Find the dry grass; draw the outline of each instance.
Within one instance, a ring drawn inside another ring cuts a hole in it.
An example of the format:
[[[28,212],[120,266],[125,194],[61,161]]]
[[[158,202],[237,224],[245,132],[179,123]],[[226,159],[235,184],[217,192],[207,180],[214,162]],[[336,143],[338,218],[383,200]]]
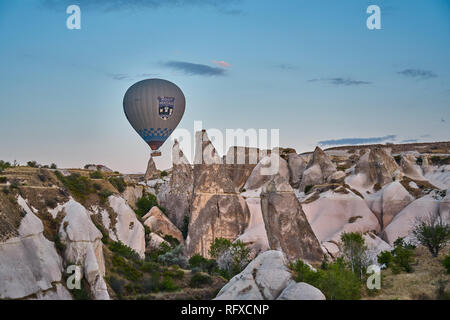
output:
[[[380,271],[382,275],[381,289],[377,295],[373,296],[369,296],[365,293],[363,299],[378,300],[426,300],[443,298],[438,295],[440,283],[444,283],[446,292],[450,292],[450,275],[446,273],[442,263],[444,256],[450,252],[450,245],[443,249],[437,258],[433,258],[426,248],[421,246],[415,249],[415,263],[413,266],[414,272],[408,273],[393,274],[390,269]]]

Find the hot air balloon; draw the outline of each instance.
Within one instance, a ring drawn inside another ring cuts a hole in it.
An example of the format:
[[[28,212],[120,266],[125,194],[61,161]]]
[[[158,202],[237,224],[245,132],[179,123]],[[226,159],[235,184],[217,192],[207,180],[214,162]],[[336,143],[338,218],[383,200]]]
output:
[[[183,93],[179,87],[173,83],[169,81],[161,79],[148,79],[137,82],[130,87],[125,94],[123,102],[123,106],[126,117],[132,126],[153,151],[152,157],[162,155],[158,150],[172,133],[179,123],[185,111],[185,98]]]

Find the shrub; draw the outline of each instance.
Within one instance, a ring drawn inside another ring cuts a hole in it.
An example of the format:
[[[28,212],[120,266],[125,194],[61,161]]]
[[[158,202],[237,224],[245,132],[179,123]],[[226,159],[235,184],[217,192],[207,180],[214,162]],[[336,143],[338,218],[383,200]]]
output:
[[[121,279],[119,279],[113,276],[109,276],[111,277],[107,277],[106,279],[110,286],[113,290],[119,297],[119,298],[123,296],[124,292],[124,289],[125,281]]]
[[[410,273],[414,271],[411,265],[413,261],[414,253],[413,249],[416,248],[412,245],[404,242],[403,238],[398,238],[394,243],[394,248],[391,252],[385,251],[381,252],[377,257],[378,262],[386,265],[386,267],[391,269],[394,274],[397,274],[403,271]]]
[[[68,176],[64,176],[58,171],[56,171],[55,174],[57,177],[72,194],[76,197],[83,199],[88,195],[94,191],[91,181],[86,177],[82,176],[78,173],[74,173]]]
[[[136,203],[136,207],[135,212],[138,216],[143,217],[152,207],[157,206],[161,209],[161,208],[158,204],[156,196],[153,194],[144,194]],[[166,210],[160,210],[164,212]]]
[[[137,281],[141,279],[143,274],[132,265],[123,257],[119,255],[114,255],[112,258],[112,263],[115,271],[120,274],[124,276],[127,279],[131,281]]]
[[[446,270],[449,275],[450,273],[450,253],[448,254],[447,254],[443,260],[443,262],[442,263]]]
[[[162,171],[160,174],[161,177],[166,177],[168,175],[167,171]]]
[[[450,240],[450,225],[443,221],[439,214],[432,214],[418,221],[413,230],[413,233],[417,240],[423,245],[428,248],[433,257],[437,257],[440,249],[442,249]]]
[[[314,186],[312,185],[306,185],[304,191],[306,195]]]
[[[197,269],[207,273],[211,274],[216,271],[217,271],[218,266],[216,261],[212,259],[207,259],[202,256],[199,254],[194,254],[189,260],[189,266],[191,270]]]
[[[188,260],[187,259],[183,254],[184,248],[182,245],[177,246],[171,250],[163,254],[158,256],[158,262],[166,266],[177,265],[182,268],[186,268],[188,264]]]
[[[195,273],[191,278],[189,282],[189,287],[194,288],[203,287],[201,286],[210,285],[212,282],[212,280],[210,276],[206,274],[199,273]]]
[[[383,264],[384,264],[386,268],[388,268],[392,266],[393,258],[393,256],[391,252],[387,251],[382,251],[377,257],[377,259],[378,263]]]
[[[310,284],[321,290],[328,300],[354,300],[360,298],[361,283],[355,273],[350,270],[342,258],[340,258],[335,262],[327,264],[326,269],[320,269],[315,272],[308,267],[303,261],[298,260],[290,264],[290,267],[294,274],[294,280],[298,282],[305,282]]]
[[[140,257],[138,253],[129,247],[124,244],[120,241],[112,241],[109,245],[109,249],[113,252],[127,259],[130,259],[136,261],[140,261]]]
[[[98,170],[90,173],[89,174],[90,178],[95,179],[102,179],[104,178],[102,172]]]
[[[211,244],[210,248],[209,253],[211,257],[217,259],[217,262],[220,269],[219,271],[224,277],[228,279],[239,273],[247,266],[250,261],[250,249],[248,249],[242,241],[238,240],[232,243],[230,240],[223,238],[216,238]]]
[[[124,177],[111,177],[110,179],[109,177],[109,182],[121,193],[125,190],[126,184],[123,178]]]
[[[216,259],[220,257],[223,253],[229,249],[231,245],[231,241],[227,239],[223,238],[215,238],[213,242],[211,243],[210,247],[209,254],[211,257]]]
[[[50,169],[57,169],[57,165],[54,163],[53,162],[50,166]]]
[[[165,291],[175,291],[179,289],[179,288],[175,283],[173,279],[167,276],[165,276],[161,282],[161,289]]]
[[[75,300],[89,300],[91,299],[89,291],[88,286],[85,282],[86,281],[81,281],[80,284],[80,289],[72,289],[71,291],[73,295]]]
[[[179,240],[170,235],[164,235],[163,239],[168,242],[171,247],[174,248],[180,244]]]
[[[28,161],[27,164],[27,166],[34,168],[40,167],[39,166],[39,164],[35,161]]]
[[[1,183],[3,184],[7,182],[7,177],[2,177],[4,176],[0,177],[0,183]]]
[[[99,191],[103,188],[102,187],[101,185],[97,183],[93,183],[93,186],[95,190]]]
[[[100,198],[103,202],[110,196],[113,194],[111,191],[104,189],[102,190],[101,190],[98,194]]]
[[[6,169],[10,167],[11,167],[11,166],[10,162],[6,162],[2,160],[0,160],[0,173],[2,172]]]
[[[356,232],[347,233],[343,232],[341,236],[341,240],[343,245],[343,256],[346,262],[350,264],[350,269],[361,279],[362,279],[367,267],[369,264],[369,259],[367,253],[367,246],[365,245],[365,241],[361,234]]]

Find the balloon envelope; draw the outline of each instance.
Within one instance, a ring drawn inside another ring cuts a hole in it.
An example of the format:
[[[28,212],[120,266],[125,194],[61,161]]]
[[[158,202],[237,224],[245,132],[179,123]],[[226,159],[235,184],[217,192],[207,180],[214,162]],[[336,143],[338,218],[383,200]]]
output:
[[[153,150],[157,150],[167,139],[180,122],[185,110],[185,98],[183,93],[179,87],[169,81],[161,79],[148,79],[136,83],[129,88],[125,94],[123,104],[125,115],[132,126],[142,138]]]

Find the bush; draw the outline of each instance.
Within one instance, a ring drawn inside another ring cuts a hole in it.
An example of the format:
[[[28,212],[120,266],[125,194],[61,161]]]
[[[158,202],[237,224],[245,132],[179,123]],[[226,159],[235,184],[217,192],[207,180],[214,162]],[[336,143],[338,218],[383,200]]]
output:
[[[216,271],[217,271],[218,267],[217,263],[215,260],[211,259],[207,259],[202,256],[199,254],[194,254],[189,260],[189,266],[191,270],[197,269],[207,273],[211,274]]]
[[[217,259],[217,262],[220,269],[219,272],[221,275],[228,279],[239,273],[247,266],[250,261],[250,249],[248,249],[242,241],[238,240],[232,243],[230,240],[223,238],[217,238],[212,242],[210,248],[209,253],[211,257]]]
[[[385,251],[381,252],[377,257],[378,262],[386,265],[386,267],[391,269],[394,274],[397,274],[403,271],[410,273],[414,271],[411,265],[413,261],[414,253],[413,249],[416,248],[412,245],[404,242],[403,238],[398,238],[394,243],[394,248],[391,252]]]
[[[450,273],[450,253],[448,254],[447,254],[443,260],[443,262],[442,263],[446,270],[449,275]]]
[[[169,292],[178,290],[179,288],[175,283],[173,279],[167,276],[165,276],[161,282],[161,289],[165,291],[169,291]]]
[[[386,268],[388,268],[392,266],[393,258],[393,256],[391,252],[387,251],[383,251],[377,256],[377,260],[379,264],[384,264]]]
[[[198,288],[206,285],[210,285],[212,282],[212,280],[210,276],[206,274],[199,273],[195,273],[191,278],[189,282],[189,287],[194,288]]]
[[[1,178],[0,176],[0,183],[4,184],[5,183],[7,182],[7,178],[2,176]]]
[[[50,169],[57,169],[57,165],[54,163],[53,162],[50,166]]]
[[[210,247],[209,254],[212,258],[217,259],[222,255],[229,249],[231,245],[231,241],[227,239],[223,238],[215,238],[213,242],[211,243]]]
[[[10,162],[6,162],[2,160],[0,160],[0,173],[4,171],[6,169],[11,167],[11,166]]]
[[[99,191],[103,188],[102,187],[101,185],[97,183],[93,183],[93,186],[95,190]]]
[[[187,259],[183,254],[184,248],[182,245],[177,246],[171,250],[163,254],[158,256],[158,262],[166,266],[177,265],[182,268],[186,268],[188,264],[188,260]]]
[[[107,198],[113,194],[111,191],[104,189],[98,193],[99,196],[102,201],[102,202],[106,201]]]
[[[109,181],[120,193],[124,192],[126,185],[125,181],[124,181],[123,177],[111,177],[110,179],[109,177]]]
[[[55,174],[57,177],[72,194],[76,197],[83,199],[88,195],[94,191],[91,181],[86,177],[82,176],[78,173],[74,173],[68,176],[63,176],[60,171],[56,171]]]
[[[136,207],[135,212],[138,216],[143,217],[152,207],[157,206],[161,209],[161,208],[158,204],[156,196],[153,194],[144,194],[136,203]],[[166,210],[160,210],[164,212]]]
[[[71,291],[73,295],[75,300],[89,300],[91,299],[88,287],[90,287],[84,282],[86,281],[81,281],[80,284],[80,289],[72,289]]]
[[[121,279],[119,279],[113,276],[107,278],[106,279],[110,286],[113,290],[118,296],[119,298],[123,296],[124,292],[125,281]]]
[[[122,241],[112,241],[109,245],[109,249],[113,252],[127,259],[133,260],[135,261],[139,261],[141,260],[139,254],[135,251],[121,242]]]
[[[114,269],[114,271],[122,275],[127,279],[131,281],[137,281],[141,279],[142,277],[142,272],[138,270],[132,265],[122,256],[118,255],[114,255],[112,258],[112,262]]]
[[[428,248],[433,257],[437,257],[439,252],[450,240],[450,225],[443,221],[439,214],[432,214],[418,221],[413,230],[413,233],[417,240],[423,245]]]
[[[102,179],[104,178],[102,172],[98,170],[90,173],[89,174],[90,178],[95,179]]]
[[[341,257],[335,262],[327,264],[326,269],[320,269],[315,272],[308,267],[303,261],[298,260],[290,264],[290,267],[294,274],[294,280],[298,282],[305,282],[312,285],[322,291],[328,300],[354,300],[360,298],[361,283],[355,273],[350,270],[345,262]]]
[[[28,161],[27,164],[27,166],[34,168],[40,167],[39,166],[39,164],[35,161]]]
[[[311,185],[307,185],[306,187],[305,185],[304,193],[306,194],[315,186]]]
[[[160,174],[161,177],[166,177],[168,175],[167,171],[162,171]]]

